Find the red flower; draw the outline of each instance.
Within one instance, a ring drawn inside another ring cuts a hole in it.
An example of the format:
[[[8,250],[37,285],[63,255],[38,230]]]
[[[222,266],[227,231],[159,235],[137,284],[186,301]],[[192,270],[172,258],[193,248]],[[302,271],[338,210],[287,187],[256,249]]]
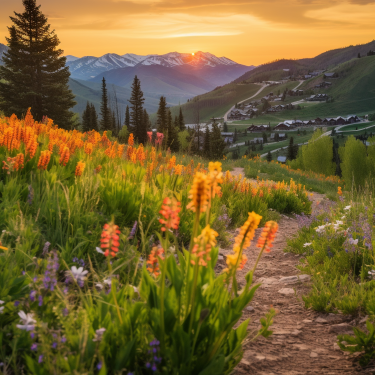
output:
[[[153,248],[148,258],[147,263],[148,266],[147,269],[154,277],[157,277],[160,273],[159,265],[159,261],[158,258],[163,259],[163,257],[164,249],[162,248],[153,247]]]
[[[166,197],[163,202],[161,209],[159,213],[164,217],[159,219],[159,222],[163,225],[161,229],[162,231],[166,231],[168,229],[178,229],[180,219],[178,215],[181,210],[180,206],[181,204],[174,199],[172,201],[170,198]]]
[[[118,252],[118,248],[120,244],[119,241],[119,234],[121,233],[117,225],[116,225],[112,222],[109,224],[105,224],[103,230],[101,237],[101,248],[105,250],[104,254],[106,257],[110,254],[113,257],[115,257],[117,252]]]
[[[272,221],[268,221],[265,225],[257,243],[257,247],[261,248],[264,246],[266,252],[270,252],[270,248],[273,246],[272,243],[274,240],[278,229],[278,225],[276,222]]]

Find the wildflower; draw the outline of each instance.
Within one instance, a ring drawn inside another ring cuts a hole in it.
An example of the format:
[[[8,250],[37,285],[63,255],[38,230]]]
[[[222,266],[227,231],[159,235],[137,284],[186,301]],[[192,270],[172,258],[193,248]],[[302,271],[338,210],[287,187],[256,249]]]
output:
[[[357,245],[359,240],[357,239],[354,240],[353,238],[349,238],[348,240],[349,244],[356,245]]]
[[[129,146],[133,146],[134,144],[134,135],[131,133],[129,136],[128,140],[128,144]]]
[[[79,267],[78,270],[76,266],[72,266],[70,271],[66,271],[66,274],[68,278],[69,278],[71,275],[76,282],[77,282],[80,287],[82,287],[85,279],[86,279],[86,275],[88,272],[87,270],[83,270],[83,267]]]
[[[98,247],[96,247],[96,251],[99,253],[104,255],[104,252]]]
[[[209,194],[209,181],[206,175],[200,172],[197,172],[194,177],[193,184],[191,189],[189,193],[189,197],[191,201],[186,208],[191,209],[195,212],[205,212],[207,208],[208,204]]]
[[[19,306],[20,302],[19,301],[15,301],[14,304],[15,307]]]
[[[94,170],[95,174],[101,173],[100,172],[102,168],[101,164],[100,166],[99,164]]]
[[[38,346],[36,343],[34,343],[32,344],[30,349],[33,351],[36,351]]]
[[[158,212],[164,217],[159,219],[159,221],[162,225],[162,226],[161,230],[164,231],[174,229],[178,229],[180,219],[178,215],[181,210],[180,206],[180,202],[177,202],[173,197],[172,201],[170,198],[166,197],[163,201],[163,203],[160,211]]]
[[[218,183],[222,183],[223,182],[222,177],[223,176],[222,171],[221,165],[223,165],[219,162],[210,162],[209,165],[209,177],[211,184],[211,198],[215,198],[215,195],[220,194],[220,189],[221,189],[218,185]]]
[[[254,237],[255,231],[258,227],[262,217],[254,212],[250,212],[252,213],[248,213],[249,215],[248,219],[240,229],[240,233],[238,235],[235,239],[235,243],[233,249],[235,252],[239,252],[242,248],[245,249],[249,247],[251,242]]]
[[[39,301],[38,306],[42,306],[43,304],[43,299],[42,295],[39,295],[38,300]]]
[[[35,326],[36,320],[33,319],[33,314],[31,313],[26,314],[25,312],[21,310],[18,314],[21,319],[21,324],[16,325],[17,327],[17,328],[28,331],[34,330]]]
[[[315,228],[316,232],[321,233],[326,227],[326,225],[320,225],[322,226],[317,226],[319,227]]]
[[[0,249],[6,251],[8,250],[8,248],[3,246],[0,246]]]
[[[152,130],[151,132],[147,132],[147,135],[150,143],[152,143],[152,134],[153,136]]]
[[[60,156],[59,163],[64,166],[68,163],[70,156],[70,152],[68,147],[66,146],[62,146],[64,147],[60,147],[60,153],[59,151]]]
[[[56,349],[57,347],[57,342],[53,342],[51,346],[53,348],[51,349]]]
[[[375,270],[370,270],[372,271],[368,271],[368,273],[370,276],[369,277],[373,279],[375,278]]]
[[[103,362],[99,361],[96,367],[97,367],[97,368],[99,371],[102,367],[102,363]]]
[[[51,243],[47,241],[48,242],[45,242],[43,249],[43,255],[46,255],[48,252],[49,247],[51,244]]]
[[[66,337],[62,337],[61,339],[61,343],[65,343],[67,341]]]
[[[45,356],[41,355],[40,355],[38,359],[38,363],[42,363],[43,361],[43,357]]]
[[[50,158],[52,154],[52,152],[48,150],[44,150],[46,151],[42,151],[37,165],[37,168],[41,170],[46,170],[48,165],[50,161]]]
[[[351,205],[347,205],[349,206],[344,207],[344,210],[350,210],[351,209]]]
[[[342,189],[339,185],[338,189],[338,193],[337,191],[338,195],[340,195],[341,197],[342,193]]]
[[[82,175],[85,168],[85,163],[81,161],[80,160],[77,164],[75,171],[75,175],[79,177],[80,176]]]
[[[1,315],[4,311],[4,306],[1,306],[2,305],[5,303],[4,301],[0,300],[0,313]]]
[[[192,250],[192,254],[191,265],[195,265],[197,261],[200,266],[207,266],[207,262],[211,260],[210,254],[212,247],[216,245],[217,241],[216,240],[218,233],[207,225],[202,231],[198,237],[194,239],[195,244]]]
[[[303,245],[303,247],[307,247],[312,245],[312,243],[306,243]]]
[[[153,247],[147,261],[147,266],[148,264],[147,270],[155,277],[157,277],[160,273],[158,257],[159,258],[163,259],[164,248],[159,248],[155,247]]]
[[[109,254],[113,257],[116,256],[117,251],[118,253],[118,248],[120,244],[119,241],[119,234],[121,233],[117,225],[115,225],[112,221],[110,224],[106,224],[104,225],[101,237],[101,249],[105,249],[104,254],[107,258]]]
[[[265,252],[269,252],[271,247],[272,247],[272,242],[274,241],[276,233],[278,229],[278,225],[276,222],[272,221],[268,221],[263,229],[263,230],[259,238],[256,246],[260,248],[265,247]]]
[[[102,340],[104,333],[106,330],[105,328],[101,328],[97,330],[96,331],[95,336],[93,340],[95,342],[100,342]]]
[[[133,239],[136,233],[137,227],[137,222],[136,220],[133,226],[129,236],[128,239]]]

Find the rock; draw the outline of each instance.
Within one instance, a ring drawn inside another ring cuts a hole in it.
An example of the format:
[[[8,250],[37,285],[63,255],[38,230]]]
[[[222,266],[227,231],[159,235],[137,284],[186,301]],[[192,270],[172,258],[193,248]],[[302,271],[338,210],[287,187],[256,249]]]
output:
[[[298,277],[296,276],[288,276],[286,277],[282,277],[279,281],[280,283],[289,284],[293,284],[298,283]]]
[[[311,352],[310,355],[311,358],[317,358],[318,356],[319,355],[315,352]]]
[[[256,309],[253,308],[255,307],[250,306],[246,307],[246,310],[250,312],[252,312]]]
[[[259,361],[261,361],[265,360],[266,357],[262,355],[259,354],[255,356],[255,359]]]
[[[302,331],[298,330],[293,330],[291,333],[292,336],[299,336],[297,335],[301,334]]]
[[[244,359],[243,359],[239,362],[242,364],[248,366],[250,366],[251,363]]]
[[[294,289],[288,288],[283,288],[281,289],[277,292],[283,295],[288,295],[293,294],[295,293]]]
[[[319,317],[316,319],[315,320],[316,323],[327,324],[328,322],[328,320],[324,318],[320,317]]]
[[[280,329],[276,329],[273,331],[273,335],[277,335],[275,336],[282,335],[288,335],[292,332],[286,330]]]
[[[224,260],[224,257],[221,255],[219,255],[218,258],[218,260]]]
[[[294,344],[293,347],[297,349],[302,351],[304,350],[308,350],[311,348],[304,344]]]
[[[353,332],[352,327],[347,323],[343,323],[339,324],[331,325],[328,331],[330,333],[340,334],[351,333]]]
[[[310,281],[311,277],[310,275],[302,274],[304,275],[299,275],[298,277],[301,282],[305,282]]]
[[[338,344],[336,343],[333,344],[333,349],[337,351],[340,351],[341,350]]]
[[[361,319],[359,323],[361,324],[365,324],[368,319],[368,318],[367,314],[363,319]]]
[[[301,322],[307,324],[314,322],[312,320],[306,319]]]
[[[259,282],[265,285],[269,285],[278,283],[279,280],[275,278],[271,277],[272,278],[266,278],[262,277],[257,280],[257,282]]]

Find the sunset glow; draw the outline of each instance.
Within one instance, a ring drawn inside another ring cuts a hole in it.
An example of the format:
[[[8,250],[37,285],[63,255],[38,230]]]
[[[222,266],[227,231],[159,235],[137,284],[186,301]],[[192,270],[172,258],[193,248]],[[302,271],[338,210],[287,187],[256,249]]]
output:
[[[63,8],[58,0],[38,0],[42,10],[48,17],[60,40],[65,53],[76,56],[98,56],[108,53],[126,54],[133,53],[141,55],[154,54],[162,54],[174,51],[186,52],[192,49],[209,52],[219,56],[225,56],[243,64],[258,64],[267,62],[276,58],[294,58],[311,57],[330,49],[371,42],[375,34],[375,26],[372,15],[375,14],[375,5],[373,1],[343,1],[339,3],[333,0],[302,1],[298,0],[267,0],[263,2],[211,0],[135,0],[131,1],[109,0],[65,0]],[[22,0],[2,0],[0,16],[0,42],[4,44],[13,11],[22,11]]]

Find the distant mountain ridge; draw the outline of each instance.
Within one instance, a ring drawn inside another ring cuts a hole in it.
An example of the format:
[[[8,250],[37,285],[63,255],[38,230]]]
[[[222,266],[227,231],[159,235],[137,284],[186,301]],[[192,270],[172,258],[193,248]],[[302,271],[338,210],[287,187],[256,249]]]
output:
[[[253,68],[253,66],[249,67],[235,62],[225,57],[218,57],[210,53],[200,51],[193,54],[173,52],[162,55],[153,54],[144,56],[129,53],[122,55],[112,53],[108,53],[100,57],[91,56],[87,56],[80,58],[69,57],[67,64],[69,66],[72,77],[75,78],[87,80],[107,71],[114,69],[141,66],[163,66],[169,68],[185,67],[187,72],[190,69],[206,67],[214,68],[226,66],[234,72],[229,78],[234,79],[245,72]],[[227,80],[225,83],[231,82]]]

